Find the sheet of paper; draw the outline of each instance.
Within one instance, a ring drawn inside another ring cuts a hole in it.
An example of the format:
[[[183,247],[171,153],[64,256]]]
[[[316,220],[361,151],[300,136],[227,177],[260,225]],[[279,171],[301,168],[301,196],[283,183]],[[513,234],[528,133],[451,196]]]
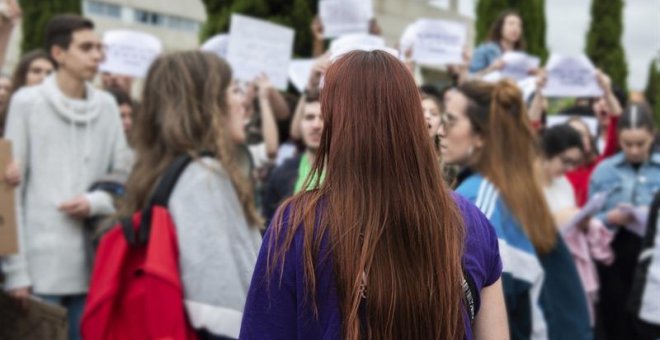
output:
[[[289,79],[296,89],[301,93],[304,91],[312,71],[313,66],[315,61],[314,59],[295,59],[290,62],[289,68]]]
[[[106,31],[103,37],[103,42],[106,48],[105,59],[100,66],[100,71],[141,78],[145,77],[151,64],[161,53],[163,49],[161,41],[156,37],[150,34],[138,31],[126,30],[113,30]]]
[[[624,226],[626,229],[640,237],[645,237],[649,213],[649,206],[639,206],[637,207],[629,205],[620,205],[619,208],[622,211],[630,214],[634,217],[634,221],[629,224]]]
[[[579,225],[581,222],[600,211],[604,205],[608,194],[607,192],[602,192],[594,195],[572,219],[566,224],[560,227],[561,233],[565,235],[567,234]]]
[[[201,46],[201,50],[210,52],[214,53],[220,57],[226,60],[229,40],[229,34],[219,34],[214,36],[209,39]]]
[[[596,78],[596,72],[595,68],[591,62],[584,54],[576,56],[564,56],[557,54],[552,54],[546,66],[547,78],[546,84],[543,90],[544,97],[598,97],[603,95],[603,91],[598,84]]]
[[[227,55],[227,59],[232,67],[235,77],[241,80],[252,81],[261,73],[265,73],[276,88],[283,90],[287,88],[289,64],[291,60],[294,40],[294,31],[289,28],[266,21],[236,14],[232,14]]]
[[[465,24],[459,22],[433,19],[420,19],[416,25],[417,32],[413,52],[413,58],[417,63],[427,65],[436,65],[459,64],[463,62],[462,54],[467,40],[467,28]]]
[[[581,116],[568,115],[562,114],[557,114],[555,115],[550,115],[546,117],[546,123],[547,127],[550,127],[566,123],[570,119],[575,117],[579,117],[581,121],[587,125],[592,136],[598,135],[598,126],[599,124],[597,118],[593,117]]]
[[[365,51],[382,50],[398,57],[398,51],[395,50],[386,46],[384,38],[377,36],[365,34],[350,34],[337,39],[331,43],[329,51],[331,60],[334,60],[340,56],[351,51],[358,50]]]
[[[323,33],[326,38],[336,38],[347,34],[356,33],[361,33],[366,34],[369,30],[369,21],[373,16],[373,12],[371,0],[321,0],[318,5],[320,18],[323,25]]]
[[[521,52],[507,52],[502,55],[504,66],[501,71],[503,77],[512,79],[516,81],[522,80],[530,76],[530,71],[538,68],[540,64],[540,58]]]

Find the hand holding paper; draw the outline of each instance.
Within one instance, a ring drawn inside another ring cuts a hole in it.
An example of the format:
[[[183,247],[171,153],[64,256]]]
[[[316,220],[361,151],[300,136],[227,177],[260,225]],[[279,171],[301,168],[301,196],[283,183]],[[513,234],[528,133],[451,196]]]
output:
[[[637,207],[627,204],[622,204],[616,208],[625,216],[626,220],[621,224],[628,230],[638,236],[643,237],[645,236],[649,211],[649,206],[643,206]]]

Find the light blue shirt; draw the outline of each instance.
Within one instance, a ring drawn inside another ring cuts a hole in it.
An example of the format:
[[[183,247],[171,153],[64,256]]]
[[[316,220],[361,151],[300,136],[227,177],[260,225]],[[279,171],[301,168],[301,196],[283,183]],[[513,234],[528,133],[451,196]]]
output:
[[[597,193],[602,192],[608,192],[607,198],[603,207],[596,217],[602,221],[609,227],[615,226],[608,224],[606,216],[607,212],[622,203],[626,203],[635,206],[648,206],[653,199],[654,195],[660,188],[660,153],[653,153],[649,159],[636,170],[626,159],[623,153],[619,153],[602,161],[596,168],[592,174],[589,187],[589,196],[590,198]]]
[[[469,66],[469,73],[476,73],[485,69],[489,66],[502,55],[502,51],[499,45],[495,42],[486,42],[478,46],[474,52],[472,59]]]

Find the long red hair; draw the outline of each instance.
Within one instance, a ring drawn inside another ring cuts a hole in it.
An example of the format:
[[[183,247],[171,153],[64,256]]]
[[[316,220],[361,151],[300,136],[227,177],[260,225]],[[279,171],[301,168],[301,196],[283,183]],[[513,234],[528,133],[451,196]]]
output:
[[[420,97],[413,78],[404,65],[388,53],[380,51],[355,51],[342,56],[328,68],[321,94],[321,105],[324,118],[324,132],[312,172],[307,181],[314,181],[318,189],[296,195],[282,205],[289,207],[290,215],[285,223],[282,209],[277,213],[269,246],[269,273],[273,273],[284,258],[298,229],[303,228],[303,258],[307,301],[315,312],[316,280],[315,271],[322,239],[327,238],[332,259],[342,320],[342,334],[344,339],[357,339],[364,336],[368,339],[455,339],[464,337],[462,302],[462,260],[464,236],[463,220],[443,178],[423,117]],[[366,318],[360,319],[358,311],[363,302]],[[325,172],[325,179],[319,184],[317,173]],[[363,277],[366,282],[366,297],[362,295]]]

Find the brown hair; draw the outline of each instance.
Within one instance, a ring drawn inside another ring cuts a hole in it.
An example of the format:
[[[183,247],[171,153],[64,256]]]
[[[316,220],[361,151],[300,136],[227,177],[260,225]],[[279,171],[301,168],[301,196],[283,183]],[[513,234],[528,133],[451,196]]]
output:
[[[481,135],[484,140],[484,145],[474,169],[483,175],[497,187],[508,207],[520,223],[538,252],[546,255],[555,245],[557,234],[553,219],[541,188],[536,167],[536,160],[540,158],[537,142],[531,129],[520,90],[512,81],[504,80],[494,85],[479,81],[472,81],[465,83],[456,89],[468,99],[467,115],[475,132]]]
[[[198,51],[184,51],[164,55],[153,61],[145,81],[139,113],[136,115],[132,135],[137,161],[126,185],[127,189],[126,203],[122,210],[122,215],[129,215],[145,206],[157,180],[177,156],[184,154],[190,154],[196,157],[200,151],[211,151],[215,153],[234,186],[249,224],[260,225],[261,219],[254,206],[252,187],[238,165],[239,150],[236,144],[230,140],[225,128],[228,117],[226,94],[232,79],[231,69],[225,61],[212,54]]]
[[[490,28],[487,39],[489,41],[497,43],[499,45],[503,38],[502,31],[507,17],[512,16],[517,16],[522,22],[522,18],[519,13],[513,10],[508,10],[502,12],[493,23]],[[526,50],[526,43],[522,29],[520,38],[514,45],[514,50]]]
[[[288,200],[276,214],[269,250],[269,274],[285,260],[284,255],[300,227],[304,236],[303,251],[305,294],[315,313],[316,280],[315,271],[322,239],[328,239],[336,281],[339,306],[342,317],[342,339],[359,339],[363,329],[367,339],[461,339],[465,333],[462,310],[461,261],[463,252],[464,232],[462,217],[444,181],[425,127],[420,98],[414,80],[405,66],[394,57],[383,51],[355,51],[342,56],[329,67],[321,94],[324,128],[318,153],[307,182],[314,181],[319,189],[299,194]],[[367,318],[360,319],[358,311],[363,302]],[[288,222],[284,222],[284,209],[292,211]],[[366,283],[366,297],[361,286],[364,276]],[[317,174],[325,171],[325,179],[321,182]]]
[[[29,52],[24,55],[20,60],[16,67],[14,72],[12,76],[12,88],[14,92],[26,85],[27,81],[27,76],[30,69],[31,64],[35,61],[40,59],[44,59],[52,64],[54,69],[56,64],[49,54],[42,50],[38,49]]]

